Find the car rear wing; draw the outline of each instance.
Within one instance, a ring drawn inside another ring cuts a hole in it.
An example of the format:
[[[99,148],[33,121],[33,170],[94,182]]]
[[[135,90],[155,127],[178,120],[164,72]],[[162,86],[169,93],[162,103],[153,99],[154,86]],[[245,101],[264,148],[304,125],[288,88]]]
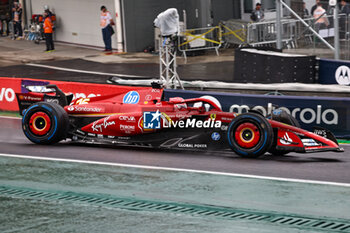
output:
[[[33,104],[37,102],[48,102],[55,103],[62,106],[63,107],[67,105],[71,102],[73,98],[73,94],[69,94],[67,95],[60,89],[54,84],[48,84],[50,85],[42,86],[21,86],[27,90],[27,92],[25,93],[16,93],[16,96],[18,101],[19,109],[19,113],[22,115],[27,108]]]

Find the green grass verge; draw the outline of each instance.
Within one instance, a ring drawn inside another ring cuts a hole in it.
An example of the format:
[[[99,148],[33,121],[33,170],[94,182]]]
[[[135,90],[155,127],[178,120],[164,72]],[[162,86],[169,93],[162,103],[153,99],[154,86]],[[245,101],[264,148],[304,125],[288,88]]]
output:
[[[350,140],[348,139],[338,139],[338,141],[337,139],[338,143],[345,144],[349,144],[350,142]]]
[[[21,117],[19,113],[16,111],[17,112],[11,111],[0,111],[0,116],[4,116],[17,117]]]

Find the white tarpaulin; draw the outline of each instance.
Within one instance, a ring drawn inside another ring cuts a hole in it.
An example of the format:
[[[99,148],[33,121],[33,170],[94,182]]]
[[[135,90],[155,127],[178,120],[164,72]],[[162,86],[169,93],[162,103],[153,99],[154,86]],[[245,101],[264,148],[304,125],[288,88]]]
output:
[[[155,20],[154,21],[154,25],[160,29],[162,37],[163,36],[169,36],[175,34],[177,34],[179,27],[179,15],[176,8],[170,8],[165,11],[159,14]]]

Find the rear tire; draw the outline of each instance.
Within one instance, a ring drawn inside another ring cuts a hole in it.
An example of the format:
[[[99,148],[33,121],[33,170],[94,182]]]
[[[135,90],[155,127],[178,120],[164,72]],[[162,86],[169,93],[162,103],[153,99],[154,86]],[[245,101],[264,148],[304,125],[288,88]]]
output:
[[[227,135],[230,148],[237,154],[242,157],[252,158],[256,158],[266,153],[270,148],[272,144],[273,140],[273,130],[271,126],[267,120],[261,115],[256,113],[244,113],[233,119],[230,124],[228,130]]]
[[[22,128],[24,133],[29,140],[37,144],[52,144],[56,143],[65,138],[68,130],[69,122],[68,116],[64,109],[59,105],[52,103],[44,102],[40,102],[32,105],[25,111],[22,121]]]

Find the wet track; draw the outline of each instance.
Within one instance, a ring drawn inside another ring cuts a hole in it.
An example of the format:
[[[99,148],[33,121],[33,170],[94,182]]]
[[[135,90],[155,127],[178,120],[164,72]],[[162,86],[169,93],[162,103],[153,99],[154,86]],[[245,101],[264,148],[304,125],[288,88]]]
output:
[[[308,154],[301,154],[291,153],[286,156],[275,156],[267,155],[259,159],[243,159],[232,153],[177,151],[162,151],[150,149],[102,146],[82,144],[75,144],[68,142],[64,142],[51,146],[36,145],[30,142],[24,135],[21,129],[21,124],[20,119],[0,118],[0,153],[57,158],[73,159],[139,165],[199,170],[219,172],[236,173],[264,176],[287,178],[311,180],[350,183],[350,176],[348,175],[350,168],[350,157],[348,153],[350,148],[347,144],[342,146],[346,149],[344,153],[335,153],[331,152]]]
[[[74,69],[95,72],[100,72],[125,75],[134,76],[153,77],[159,77],[159,64],[151,63],[134,63],[106,64],[78,59],[72,59],[74,60],[53,61],[40,63],[43,65],[53,66],[63,68]],[[62,70],[57,70],[40,67],[36,67],[28,65],[16,65],[14,66],[1,67],[0,72],[0,77],[15,77],[41,79],[67,81],[71,81],[95,83],[105,83],[110,76],[111,75],[100,75],[66,71]],[[182,80],[213,80],[214,77],[216,81],[232,81],[233,77],[233,62],[222,62],[219,64],[214,62],[212,63],[179,65],[177,71]]]

